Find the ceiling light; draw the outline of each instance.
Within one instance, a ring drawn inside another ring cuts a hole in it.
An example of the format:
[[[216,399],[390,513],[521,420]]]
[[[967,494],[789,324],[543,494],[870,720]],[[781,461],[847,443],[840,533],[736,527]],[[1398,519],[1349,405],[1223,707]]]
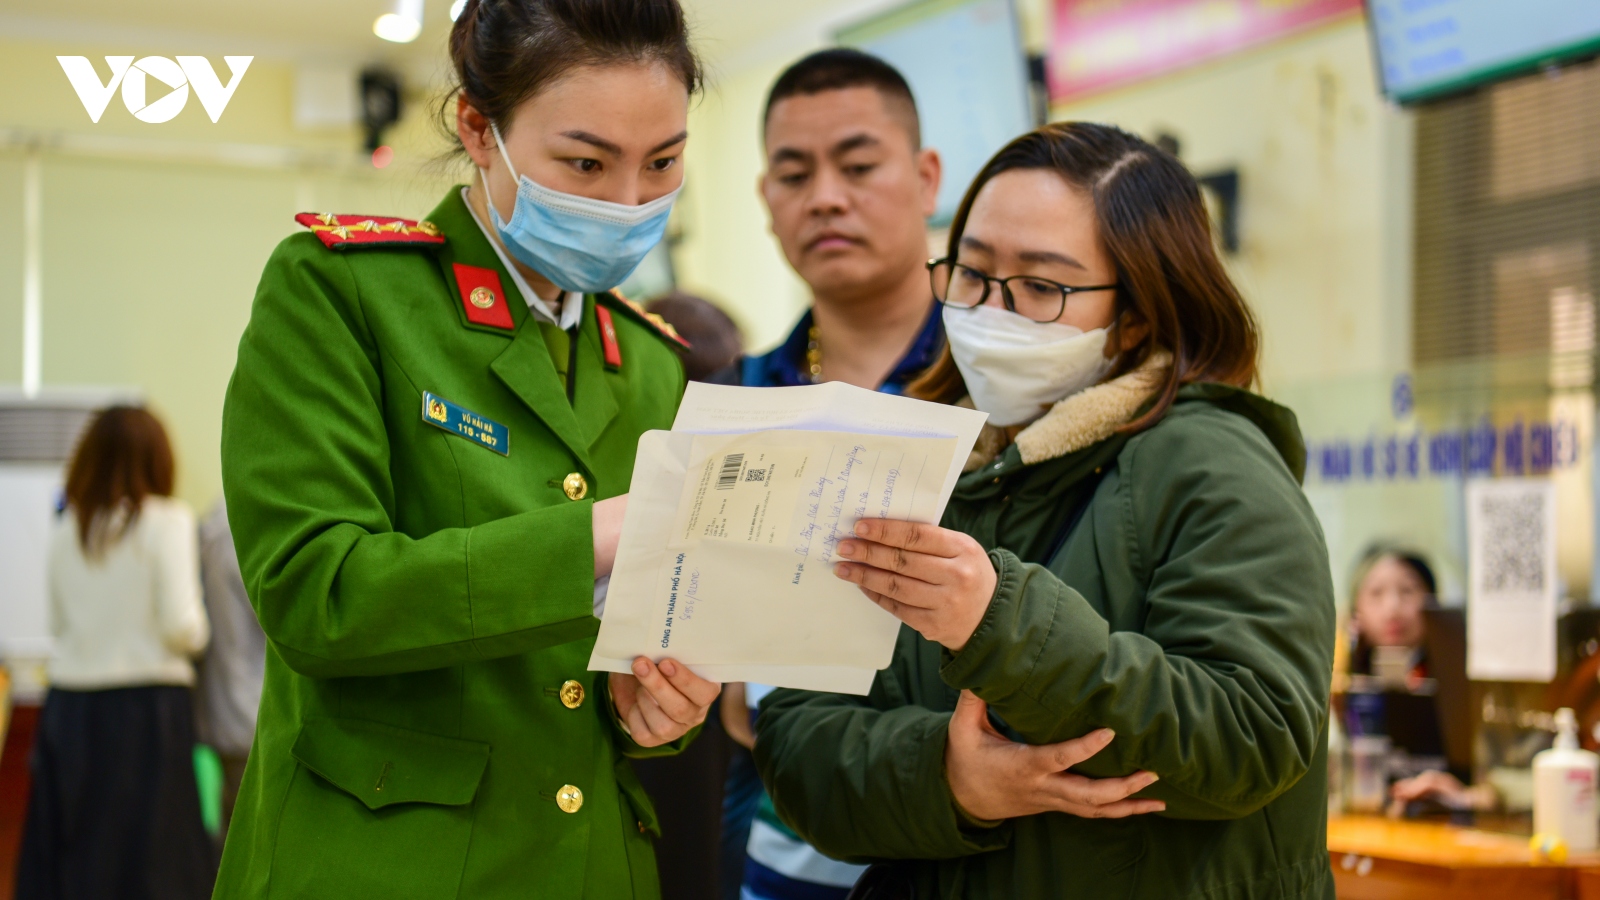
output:
[[[422,29],[424,0],[393,0],[392,11],[379,16],[375,21],[373,27],[374,34],[385,40],[398,43],[409,43],[418,37]]]
[[[453,0],[449,9],[449,17],[451,21],[455,21],[459,18],[465,7],[468,0]]]

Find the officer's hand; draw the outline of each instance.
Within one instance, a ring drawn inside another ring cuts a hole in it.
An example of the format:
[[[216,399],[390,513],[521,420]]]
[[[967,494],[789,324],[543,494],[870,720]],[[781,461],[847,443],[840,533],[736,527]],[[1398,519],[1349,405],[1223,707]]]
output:
[[[982,620],[995,591],[998,576],[985,550],[969,535],[935,526],[888,519],[862,519],[855,527],[856,538],[839,542],[838,555],[853,562],[836,565],[836,577],[858,584],[867,596],[928,639],[959,653]]]
[[[596,580],[610,575],[613,567],[629,497],[625,494],[595,502],[592,513],[593,550]]]
[[[985,703],[970,691],[962,691],[949,725],[946,752],[946,773],[953,797],[963,810],[976,819],[993,821],[1053,811],[1089,818],[1116,818],[1165,810],[1164,801],[1126,798],[1158,780],[1155,774],[1141,771],[1125,777],[1098,779],[1072,774],[1066,770],[1103,750],[1113,738],[1112,730],[1100,729],[1079,738],[1059,743],[1035,746],[1013,742],[998,732],[988,720]]]
[[[680,663],[667,658],[658,666],[641,655],[633,663],[633,674],[611,673],[609,683],[617,713],[634,741],[644,747],[660,746],[676,740],[704,721],[710,706],[721,691],[721,684],[702,679]]]

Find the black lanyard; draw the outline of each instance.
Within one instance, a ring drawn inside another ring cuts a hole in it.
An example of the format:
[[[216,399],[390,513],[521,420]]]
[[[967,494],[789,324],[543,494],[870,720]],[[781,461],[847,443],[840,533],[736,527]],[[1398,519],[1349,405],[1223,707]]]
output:
[[[566,391],[569,404],[575,407],[575,390],[578,356],[578,343],[581,334],[581,316],[579,321],[566,331],[569,338],[569,351],[568,368],[566,374]],[[569,297],[567,302],[572,302],[573,298]]]

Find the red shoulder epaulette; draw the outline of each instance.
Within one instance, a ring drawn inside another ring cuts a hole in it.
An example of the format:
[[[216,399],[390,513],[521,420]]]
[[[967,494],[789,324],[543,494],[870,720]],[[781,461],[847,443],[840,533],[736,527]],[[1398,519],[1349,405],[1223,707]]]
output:
[[[409,245],[443,245],[447,240],[438,227],[430,222],[387,217],[317,213],[301,213],[294,216],[298,223],[309,228],[329,249],[342,250],[359,247]]]
[[[641,305],[623,296],[614,289],[606,293],[598,295],[599,299],[613,301],[610,305],[645,325],[670,342],[684,349],[689,349],[691,345],[676,331],[674,327],[659,315],[649,312]]]

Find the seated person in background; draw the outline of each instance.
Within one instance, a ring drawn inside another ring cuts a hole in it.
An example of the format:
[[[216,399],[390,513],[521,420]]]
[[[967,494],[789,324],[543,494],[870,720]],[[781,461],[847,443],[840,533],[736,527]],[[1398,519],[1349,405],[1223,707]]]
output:
[[[1358,565],[1351,625],[1350,676],[1379,676],[1383,682],[1403,682],[1407,690],[1415,690],[1424,678],[1431,677],[1425,645],[1426,629],[1424,610],[1436,606],[1436,579],[1427,561],[1417,553],[1383,545],[1371,547]],[[1397,814],[1409,803],[1429,799],[1454,809],[1492,809],[1499,800],[1491,785],[1467,786],[1457,775],[1441,770],[1429,770],[1397,782],[1391,787],[1392,811]],[[1413,754],[1442,755],[1442,742],[1436,709],[1430,703],[1423,708],[1431,721],[1420,723],[1415,731],[1428,746],[1408,746],[1396,735],[1396,746]]]
[[[1374,668],[1374,656],[1396,658],[1400,655],[1389,648],[1405,648],[1408,652],[1405,663],[1404,682],[1411,688],[1428,675],[1424,644],[1425,625],[1423,610],[1436,605],[1436,580],[1431,568],[1421,556],[1412,552],[1380,545],[1369,549],[1357,566],[1351,628],[1350,675],[1386,675]]]

